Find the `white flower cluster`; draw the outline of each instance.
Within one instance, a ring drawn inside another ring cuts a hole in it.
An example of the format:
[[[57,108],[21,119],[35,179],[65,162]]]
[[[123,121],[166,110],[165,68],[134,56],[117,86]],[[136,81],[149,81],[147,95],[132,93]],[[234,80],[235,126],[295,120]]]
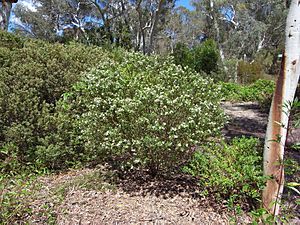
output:
[[[81,138],[84,142],[87,153],[96,154],[104,158],[118,156],[124,156],[126,163],[139,162],[139,166],[160,169],[167,169],[179,163],[190,155],[191,149],[199,143],[205,141],[210,137],[218,135],[224,123],[224,115],[219,106],[220,96],[220,88],[210,80],[204,79],[198,74],[187,69],[185,70],[171,63],[169,59],[145,56],[135,53],[126,53],[122,62],[106,63],[86,75],[80,86],[76,88],[75,95],[77,95],[76,107],[83,109],[78,120],[82,134]]]

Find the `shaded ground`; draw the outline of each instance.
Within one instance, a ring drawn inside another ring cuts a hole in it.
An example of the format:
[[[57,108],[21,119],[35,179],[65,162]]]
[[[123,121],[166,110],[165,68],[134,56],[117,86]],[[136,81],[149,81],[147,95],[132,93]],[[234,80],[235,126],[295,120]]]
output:
[[[107,175],[104,168],[100,169],[89,169],[79,170],[58,175],[53,175],[45,177],[40,180],[44,187],[43,191],[39,197],[32,205],[34,215],[29,218],[32,224],[47,224],[48,220],[49,214],[45,213],[41,216],[45,203],[58,201],[57,193],[62,191],[63,199],[59,204],[53,205],[52,213],[56,218],[58,224],[100,224],[187,224],[204,224],[229,224],[230,212],[226,211],[222,203],[216,203],[219,208],[210,205],[211,200],[201,197],[197,191],[196,183],[191,177],[176,176],[168,178],[164,177],[153,179],[146,177],[143,179],[135,174],[134,181],[130,176],[126,179],[118,180],[110,179],[109,182],[105,180]],[[91,187],[86,186],[87,182],[91,182],[91,177],[95,177],[95,186]],[[245,216],[239,218],[243,223],[249,222],[249,218]],[[97,187],[97,181],[99,184],[99,179],[103,185]]]
[[[261,138],[259,139],[264,140],[265,136],[268,119],[268,114],[265,110],[261,110],[260,106],[254,102],[247,102],[237,103],[223,102],[222,106],[226,114],[229,118],[229,123],[225,127],[223,134],[228,138],[238,137],[243,136]],[[300,142],[300,129],[290,129],[288,136],[288,140],[287,144],[290,145]]]
[[[268,114],[262,111],[257,103],[251,102],[236,103],[224,102],[222,105],[227,116],[229,116],[229,122],[226,126],[223,132],[226,137],[230,138],[244,136],[252,137],[256,137],[264,140],[267,123]]]

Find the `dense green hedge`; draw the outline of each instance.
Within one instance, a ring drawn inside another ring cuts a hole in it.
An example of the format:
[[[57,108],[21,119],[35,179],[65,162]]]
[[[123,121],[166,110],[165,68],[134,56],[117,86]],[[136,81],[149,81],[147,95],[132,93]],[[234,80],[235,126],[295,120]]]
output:
[[[52,132],[48,125],[50,123],[49,118],[55,111],[56,102],[61,96],[66,91],[79,79],[81,72],[85,71],[91,67],[101,63],[102,59],[109,59],[108,54],[100,48],[96,48],[86,47],[82,45],[74,44],[67,45],[51,44],[41,41],[24,39],[4,32],[0,32],[0,145],[1,153],[0,158],[4,159],[10,155],[16,154],[21,161],[31,161],[36,159],[36,147],[42,144],[41,140]]]

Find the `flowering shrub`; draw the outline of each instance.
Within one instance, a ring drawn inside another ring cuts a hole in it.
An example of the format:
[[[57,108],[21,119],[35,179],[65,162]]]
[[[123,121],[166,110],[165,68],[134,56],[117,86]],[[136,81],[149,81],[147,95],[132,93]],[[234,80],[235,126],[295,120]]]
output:
[[[188,69],[184,71],[180,67],[173,64],[167,59],[144,56],[133,53],[125,53],[121,62],[108,62],[103,64],[96,69],[86,74],[84,79],[76,85],[64,104],[75,114],[76,122],[76,128],[79,133],[76,143],[80,142],[84,147],[84,154],[89,160],[120,159],[123,166],[136,167],[146,167],[154,174],[161,170],[168,170],[173,168],[188,159],[196,145],[206,141],[211,137],[219,135],[224,122],[223,112],[219,106],[220,96],[220,89],[210,80],[205,79]]]

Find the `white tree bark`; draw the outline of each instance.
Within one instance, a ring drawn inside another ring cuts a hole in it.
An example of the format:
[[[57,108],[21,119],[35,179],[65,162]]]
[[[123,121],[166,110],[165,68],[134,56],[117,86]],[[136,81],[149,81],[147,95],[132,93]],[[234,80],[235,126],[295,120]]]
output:
[[[12,7],[12,3],[8,1],[0,1],[0,30],[8,30],[9,20]]]
[[[156,31],[157,25],[162,7],[165,0],[159,0],[157,8],[152,18],[150,19],[152,20],[151,25],[149,37],[149,46],[148,53],[152,53],[153,52],[153,48],[154,36],[156,35]]]
[[[210,0],[211,13],[211,17],[213,20],[214,30],[215,28],[216,34],[216,40],[218,47],[221,60],[223,67],[226,73],[227,71],[228,73],[228,69],[224,62],[225,60],[225,58],[223,48],[221,43],[220,32],[217,15],[217,13],[214,8],[214,1],[212,0]]]
[[[286,138],[287,138],[287,130],[289,118],[289,113],[288,109],[284,108],[285,104],[293,101],[299,78],[300,68],[300,5],[299,0],[292,0],[286,23],[286,35],[285,52],[283,55],[281,72],[277,81],[272,103],[270,111],[265,142],[264,155],[264,174],[271,177],[271,179],[267,181],[267,184],[263,192],[263,202],[264,206],[268,211],[276,216],[279,212],[279,203],[282,195],[284,184],[284,174],[283,161]]]

